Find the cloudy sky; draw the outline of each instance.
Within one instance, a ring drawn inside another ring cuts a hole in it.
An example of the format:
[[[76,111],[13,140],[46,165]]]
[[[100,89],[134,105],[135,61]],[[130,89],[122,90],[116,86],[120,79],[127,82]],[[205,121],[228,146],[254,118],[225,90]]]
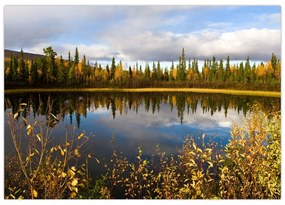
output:
[[[52,46],[56,52],[66,58],[69,50],[73,55],[76,45],[81,57],[84,53],[89,60],[109,61],[113,56],[124,61],[168,61],[177,60],[184,46],[187,57],[202,59],[210,58],[214,55],[219,59],[230,55],[232,60],[244,60],[248,56],[253,60],[260,61],[269,60],[273,51],[280,59],[281,47],[281,6],[153,6],[92,6],[4,6],[4,48],[18,50],[22,49],[27,52],[42,53],[43,47]]]

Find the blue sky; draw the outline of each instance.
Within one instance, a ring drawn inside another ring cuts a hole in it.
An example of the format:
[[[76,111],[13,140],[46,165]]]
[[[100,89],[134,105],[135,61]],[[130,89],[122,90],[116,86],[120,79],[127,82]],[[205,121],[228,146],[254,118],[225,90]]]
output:
[[[41,53],[44,47],[52,46],[58,54],[66,58],[69,50],[72,54],[77,46],[81,55],[85,54],[88,59],[94,61],[109,62],[113,56],[126,62],[149,62],[159,60],[165,62],[176,61],[184,46],[186,53],[186,57],[202,59],[210,58],[214,55],[219,59],[230,55],[232,60],[244,60],[248,56],[254,61],[263,61],[268,60],[273,52],[279,57],[281,52],[281,6],[153,6],[92,6],[4,6],[4,45],[5,49],[23,50],[28,52]]]

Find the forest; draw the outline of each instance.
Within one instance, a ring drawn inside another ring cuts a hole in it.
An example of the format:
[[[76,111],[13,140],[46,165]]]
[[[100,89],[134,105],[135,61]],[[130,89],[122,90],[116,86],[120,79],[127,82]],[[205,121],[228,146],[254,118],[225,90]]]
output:
[[[201,70],[198,65],[198,59],[187,59],[183,48],[177,64],[172,61],[171,67],[162,67],[159,60],[151,65],[147,63],[143,66],[137,63],[132,67],[125,68],[121,60],[119,62],[113,57],[112,62],[104,67],[96,62],[92,65],[83,54],[83,59],[79,59],[79,52],[76,46],[74,57],[72,57],[69,51],[67,60],[57,54],[51,46],[43,49],[44,53],[43,57],[29,59],[24,57],[24,53],[22,49],[19,55],[12,55],[5,58],[4,66],[5,68],[5,88],[19,88],[42,87],[46,88],[55,87],[62,87],[71,88],[75,87],[118,88],[174,87],[219,88],[227,88],[245,90],[245,89],[260,90],[280,91],[281,77],[281,62],[273,52],[270,60],[265,63],[255,64],[251,65],[249,56],[245,61],[238,64],[231,64],[230,56],[226,56],[226,60],[221,59],[217,60],[214,55],[211,59],[204,59],[204,63]]]

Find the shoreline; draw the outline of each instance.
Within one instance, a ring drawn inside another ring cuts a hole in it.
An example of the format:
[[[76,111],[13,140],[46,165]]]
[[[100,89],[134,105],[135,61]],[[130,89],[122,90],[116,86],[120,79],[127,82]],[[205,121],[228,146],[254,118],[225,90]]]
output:
[[[281,97],[281,92],[271,91],[264,91],[244,90],[222,89],[197,88],[31,88],[29,89],[10,89],[4,90],[5,95],[6,94],[28,93],[41,92],[173,92],[206,93],[214,93],[221,94],[238,95],[254,96],[273,97]]]

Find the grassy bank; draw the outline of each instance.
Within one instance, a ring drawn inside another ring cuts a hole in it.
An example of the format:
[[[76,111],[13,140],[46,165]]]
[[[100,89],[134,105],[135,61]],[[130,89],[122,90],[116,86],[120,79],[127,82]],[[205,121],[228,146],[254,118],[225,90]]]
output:
[[[33,88],[29,89],[11,89],[5,90],[5,94],[27,93],[38,92],[184,92],[205,93],[213,93],[222,94],[239,95],[254,96],[275,97],[281,97],[281,92],[269,91],[261,91],[243,90],[223,89],[219,89],[197,88],[57,88]]]

